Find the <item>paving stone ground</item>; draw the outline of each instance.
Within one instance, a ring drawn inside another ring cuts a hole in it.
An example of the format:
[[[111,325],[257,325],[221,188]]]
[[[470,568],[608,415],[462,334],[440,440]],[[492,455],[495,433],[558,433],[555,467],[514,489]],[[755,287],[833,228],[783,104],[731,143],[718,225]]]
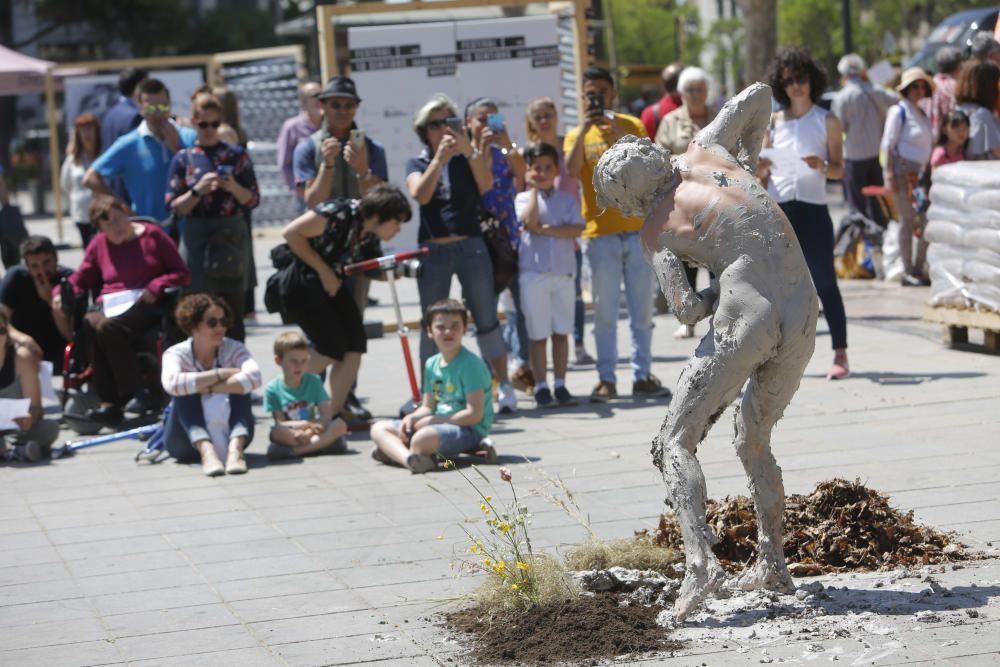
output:
[[[206,479],[194,465],[137,465],[131,460],[140,443],[126,442],[94,448],[46,465],[0,467],[0,628],[0,664],[13,666],[142,665],[468,665],[455,639],[437,624],[443,602],[470,592],[476,581],[456,578],[449,562],[465,550],[458,522],[478,515],[478,502],[455,471],[418,476],[372,463],[365,436],[351,437],[352,454],[268,466],[263,419],[243,477]],[[789,493],[802,493],[833,476],[860,478],[930,525],[957,532],[969,545],[989,551],[1000,538],[1000,364],[997,357],[945,349],[938,328],[918,319],[928,291],[862,281],[844,283],[853,377],[833,384],[822,377],[832,357],[822,318],[815,356],[772,442]],[[768,636],[775,624],[752,610],[710,616],[677,631],[689,643],[683,651],[642,660],[643,664],[726,665],[837,660],[852,665],[983,665],[1000,663],[1000,560],[996,558],[933,574],[953,595],[924,597],[920,578],[887,583],[889,574],[826,577],[837,633],[808,619],[793,620],[794,634]],[[540,486],[537,468],[566,480],[601,538],[622,537],[655,525],[665,493],[648,456],[649,442],[664,416],[665,403],[624,400],[540,414],[523,395],[517,415],[500,420],[494,434],[503,460],[524,490]],[[373,413],[391,417],[407,396],[398,342],[389,337],[372,341],[359,381]],[[712,497],[746,492],[744,473],[731,447],[732,415],[725,415],[699,450]],[[534,545],[556,552],[586,537],[582,526],[544,501],[532,497]],[[672,386],[697,341],[674,341],[672,316],[656,317],[653,372]],[[284,327],[264,314],[247,339],[268,380],[276,374],[269,345]],[[571,367],[568,386],[584,396],[596,379],[593,368]],[[403,280],[401,290],[406,316],[417,316],[415,284]],[[266,255],[273,233],[256,240],[261,278],[269,274]],[[368,317],[390,320],[387,291],[378,284],[373,294],[383,302]],[[630,388],[627,358],[619,362],[619,390],[627,396]],[[921,609],[940,612],[935,623],[915,620]],[[620,350],[627,350],[627,323],[619,325]],[[32,228],[49,232],[52,223],[32,222]],[[80,253],[64,253],[71,265]]]

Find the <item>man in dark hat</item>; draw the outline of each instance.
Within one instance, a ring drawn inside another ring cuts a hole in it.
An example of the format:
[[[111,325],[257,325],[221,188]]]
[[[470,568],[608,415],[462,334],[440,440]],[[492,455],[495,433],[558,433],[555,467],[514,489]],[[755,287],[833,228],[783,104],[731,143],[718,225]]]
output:
[[[297,188],[302,188],[303,199],[310,208],[326,200],[338,198],[359,198],[376,185],[389,179],[384,147],[358,129],[354,119],[360,103],[353,80],[344,76],[333,76],[316,96],[321,101],[324,117],[323,125],[306,141],[302,141],[296,146],[293,156],[293,169]]]
[[[293,152],[293,170],[297,188],[307,207],[312,208],[329,199],[359,199],[378,184],[388,180],[388,169],[384,147],[360,130],[354,121],[360,102],[353,79],[343,76],[333,76],[316,96],[322,106],[324,119],[319,129],[306,140],[300,141]],[[368,301],[370,277],[359,275],[351,278],[345,286],[349,288],[362,316]],[[365,410],[352,389],[347,398],[344,418],[371,419],[371,414]],[[365,259],[382,255],[380,245],[376,239],[362,250]]]

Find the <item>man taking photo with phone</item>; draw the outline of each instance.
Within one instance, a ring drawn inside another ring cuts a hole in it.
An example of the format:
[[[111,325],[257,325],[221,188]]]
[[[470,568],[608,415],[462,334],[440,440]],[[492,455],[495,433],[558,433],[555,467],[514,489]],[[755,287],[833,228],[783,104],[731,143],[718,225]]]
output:
[[[586,254],[591,268],[591,287],[594,309],[594,323],[599,381],[591,393],[591,402],[605,402],[618,397],[615,370],[617,356],[617,323],[622,279],[624,279],[631,334],[632,395],[637,398],[656,398],[669,396],[670,392],[651,372],[651,340],[654,275],[643,255],[638,234],[644,222],[641,218],[628,218],[616,209],[603,209],[597,205],[592,175],[600,157],[624,135],[648,136],[639,118],[611,111],[616,95],[614,80],[607,69],[592,66],[583,72],[583,89],[585,113],[582,125],[569,131],[563,141],[568,173],[579,176],[583,192],[582,212],[586,225],[583,237],[587,242]]]
[[[301,189],[306,205],[311,208],[329,199],[359,198],[379,183],[388,180],[388,171],[384,147],[357,127],[355,117],[361,101],[357,94],[353,80],[344,76],[333,76],[316,96],[322,106],[324,119],[320,127],[309,139],[298,144],[293,155],[293,168],[296,186]]]

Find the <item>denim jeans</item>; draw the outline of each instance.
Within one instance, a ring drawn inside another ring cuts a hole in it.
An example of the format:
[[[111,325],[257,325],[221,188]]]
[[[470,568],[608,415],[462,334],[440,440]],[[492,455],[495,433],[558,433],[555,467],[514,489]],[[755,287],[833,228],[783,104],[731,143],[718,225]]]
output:
[[[208,432],[200,394],[173,397],[170,417],[165,426],[165,443],[168,453],[179,462],[196,462],[200,460],[200,452],[193,447],[194,442],[210,439]],[[254,432],[254,423],[250,394],[230,394],[229,398],[230,412],[230,439],[240,436],[246,436],[246,449],[252,441]]]
[[[452,276],[457,276],[462,288],[462,295],[476,325],[476,335],[482,356],[488,361],[504,357],[506,352],[497,317],[497,298],[494,292],[493,274],[488,251],[482,238],[470,238],[445,244],[427,244],[430,253],[422,260],[422,272],[417,281],[422,313],[426,311],[430,305],[449,296]],[[428,358],[436,353],[434,344],[427,334],[425,321],[421,331],[420,347],[421,369]]]
[[[600,236],[589,240],[587,254],[591,269],[591,282],[594,306],[594,329],[597,357],[597,369],[601,380],[614,383],[617,357],[617,325],[622,278],[624,282],[632,342],[631,361],[634,381],[650,376],[651,359],[652,303],[654,274],[642,254],[638,231]]]
[[[515,279],[508,288],[513,301],[513,310],[507,310],[507,317],[502,329],[502,337],[507,351],[512,358],[519,360],[526,366],[529,362],[529,341],[524,314],[521,304],[519,280]]]

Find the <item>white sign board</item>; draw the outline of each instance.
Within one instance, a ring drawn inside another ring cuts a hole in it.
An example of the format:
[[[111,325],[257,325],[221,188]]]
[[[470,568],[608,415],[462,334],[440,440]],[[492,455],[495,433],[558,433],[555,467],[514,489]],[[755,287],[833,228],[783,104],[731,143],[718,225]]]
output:
[[[67,131],[71,131],[76,117],[84,113],[91,113],[100,120],[106,111],[119,101],[120,95],[118,88],[118,74],[106,74],[89,76],[69,77],[64,80],[64,100],[65,120]],[[200,69],[187,69],[185,70],[158,70],[150,72],[151,77],[162,81],[170,92],[173,115],[180,117],[190,117],[190,99],[196,89],[204,83],[204,72]]]
[[[461,115],[466,104],[480,97],[493,98],[504,117],[512,140],[521,145],[526,141],[524,119],[527,102],[543,95],[560,100],[560,57],[558,49],[557,20],[555,16],[432,23],[412,25],[349,28],[348,33],[351,75],[362,100],[356,119],[357,125],[386,148],[390,181],[405,188],[405,162],[420,153],[423,147],[413,128],[413,114],[433,93],[445,93],[455,102]],[[391,243],[382,244],[387,253],[416,248],[419,223],[419,206],[413,201],[414,218]]]

